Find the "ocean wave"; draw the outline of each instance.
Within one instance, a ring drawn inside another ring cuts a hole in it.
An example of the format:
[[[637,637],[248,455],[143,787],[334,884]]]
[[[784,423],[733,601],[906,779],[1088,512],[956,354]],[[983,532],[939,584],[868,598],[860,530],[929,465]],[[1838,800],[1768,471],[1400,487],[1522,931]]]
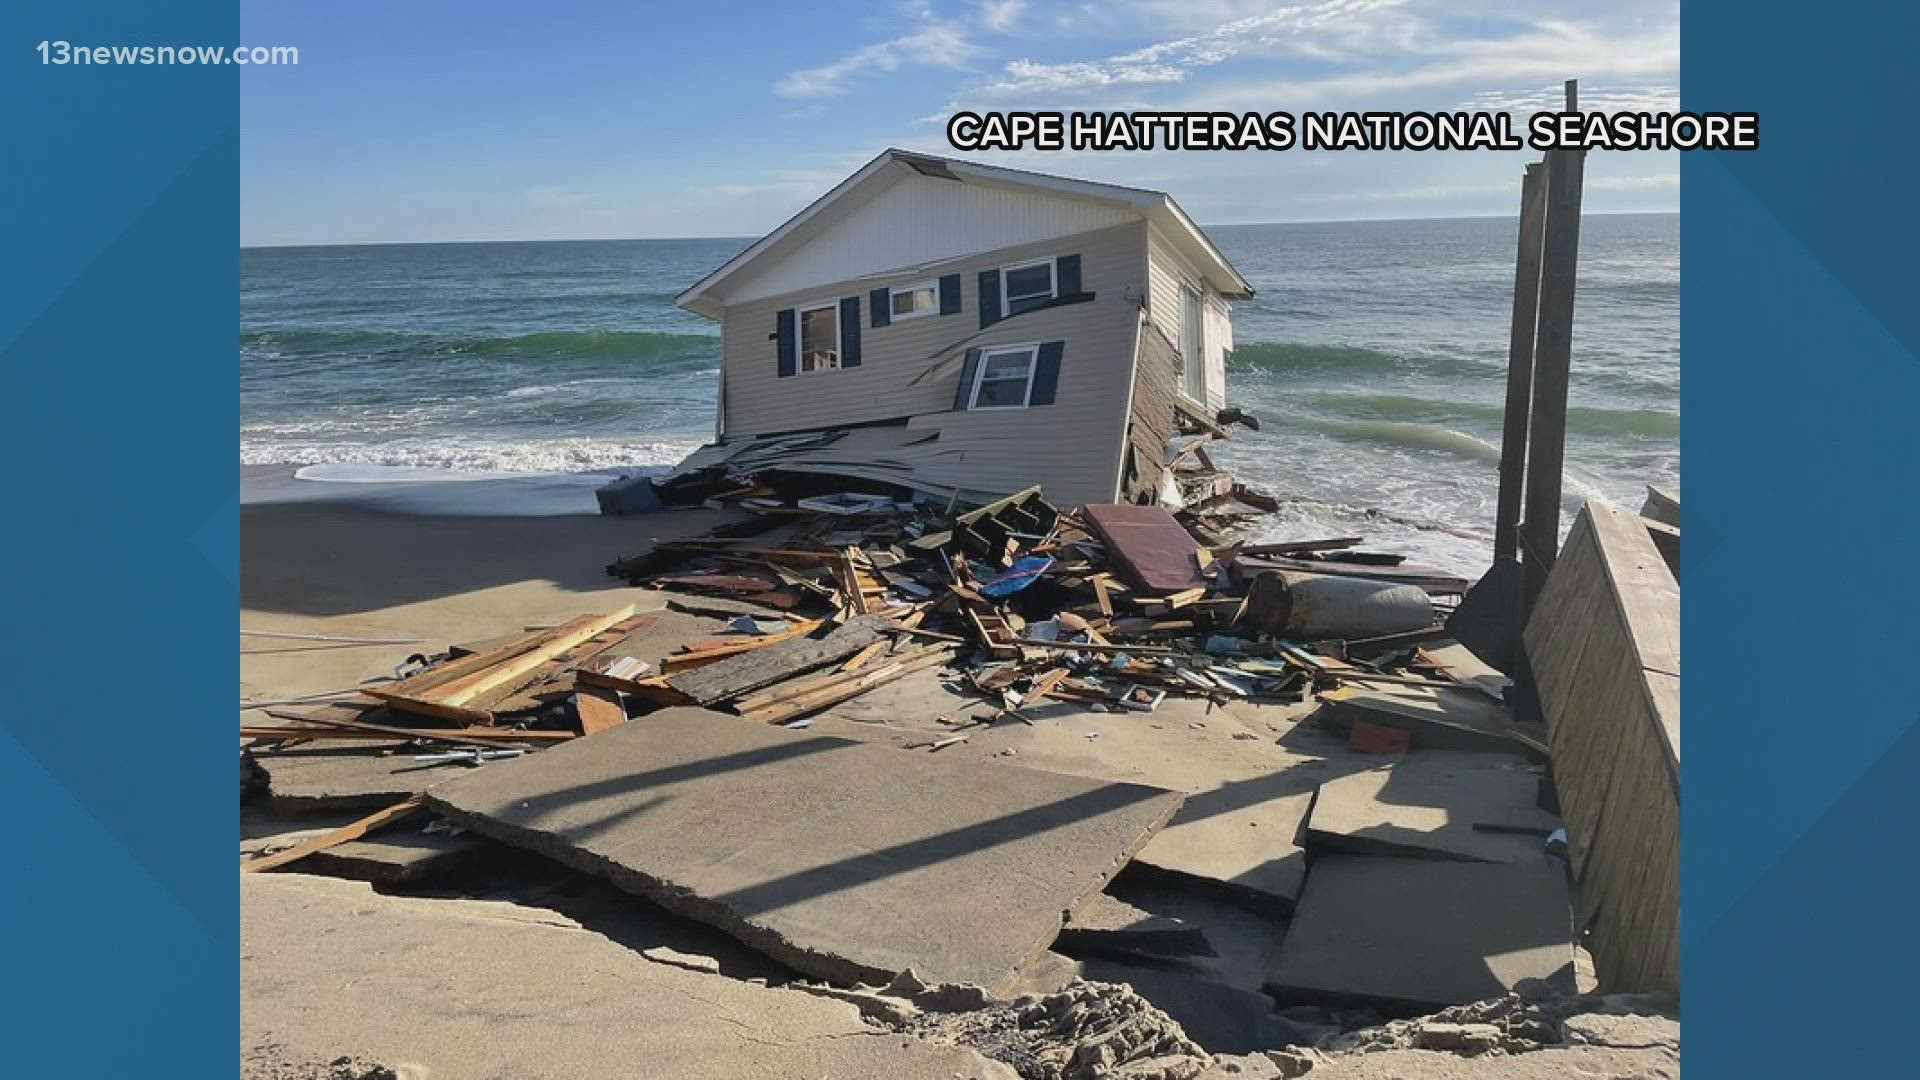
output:
[[[1301,395],[1301,401],[1347,416],[1382,420],[1430,423],[1469,422],[1501,427],[1505,418],[1502,405],[1441,400],[1401,395],[1369,394],[1311,393]],[[1680,419],[1677,413],[1646,409],[1617,409],[1574,405],[1568,409],[1567,430],[1574,435],[1671,437],[1680,434]]]
[[[699,446],[697,442],[643,441],[571,437],[554,439],[488,442],[470,439],[425,437],[376,442],[319,441],[242,435],[240,457],[242,464],[346,465],[448,470],[463,473],[565,474],[675,465]]]
[[[1331,436],[1421,450],[1445,452],[1463,458],[1487,462],[1498,462],[1499,448],[1486,440],[1436,424],[1400,421],[1353,421],[1312,419],[1298,421],[1301,425]]]
[[[244,333],[239,338],[243,354],[255,359],[303,358],[316,356],[443,357],[467,356],[516,360],[585,359],[655,360],[711,366],[721,344],[718,335],[632,331],[598,330],[555,331],[493,336],[453,336],[361,330],[273,330]]]
[[[1232,373],[1253,374],[1382,374],[1414,372],[1433,375],[1482,375],[1503,373],[1505,365],[1465,356],[1426,354],[1396,354],[1356,345],[1258,342],[1242,344],[1233,352]]]

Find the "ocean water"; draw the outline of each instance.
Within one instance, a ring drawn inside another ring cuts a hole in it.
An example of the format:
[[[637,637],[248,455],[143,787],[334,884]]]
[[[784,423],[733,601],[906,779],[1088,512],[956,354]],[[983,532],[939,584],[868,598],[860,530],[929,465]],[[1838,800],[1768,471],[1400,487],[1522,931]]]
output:
[[[241,452],[243,463],[329,464],[320,475],[360,479],[485,474],[621,472],[670,464],[711,436],[719,352],[718,325],[673,307],[672,296],[746,246],[744,238],[247,249],[241,253]],[[1241,432],[1214,457],[1285,503],[1259,530],[1274,540],[1361,533],[1374,545],[1472,574],[1484,569],[1490,549],[1516,226],[1503,218],[1217,227],[1208,231],[1260,294],[1233,307],[1236,347],[1229,373],[1229,398],[1261,420],[1260,432]],[[1645,483],[1679,486],[1679,248],[1677,215],[1616,215],[1583,220],[1567,457],[1568,508],[1589,496],[1637,506]]]

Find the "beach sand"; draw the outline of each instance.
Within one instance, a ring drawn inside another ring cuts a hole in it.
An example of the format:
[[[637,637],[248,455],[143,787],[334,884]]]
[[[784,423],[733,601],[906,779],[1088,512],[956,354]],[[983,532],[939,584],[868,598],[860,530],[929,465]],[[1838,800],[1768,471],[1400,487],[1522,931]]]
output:
[[[661,593],[629,587],[606,573],[608,563],[649,550],[652,539],[696,535],[724,520],[729,512],[696,509],[639,516],[403,513],[361,498],[350,486],[289,481],[312,490],[302,498],[259,498],[283,489],[291,470],[252,471],[242,485],[241,629],[349,637],[419,639],[417,644],[371,646],[250,636],[240,637],[242,701],[279,700],[351,687],[389,673],[412,653],[438,653],[451,644],[500,636],[629,603],[647,611],[663,606]],[[467,500],[482,503],[490,494],[480,489]]]

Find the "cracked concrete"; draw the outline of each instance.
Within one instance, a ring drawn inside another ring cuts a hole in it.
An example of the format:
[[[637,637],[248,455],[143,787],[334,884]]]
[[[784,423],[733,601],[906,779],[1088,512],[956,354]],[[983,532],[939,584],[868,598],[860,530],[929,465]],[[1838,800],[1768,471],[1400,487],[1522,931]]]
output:
[[[722,1080],[808,1076],[886,1080],[1011,1080],[1015,1071],[962,1046],[933,1044],[869,1027],[852,1005],[652,961],[558,914],[496,902],[383,896],[358,883],[293,874],[242,876],[241,1052],[262,1067],[248,1076],[268,1080],[273,1062],[330,1062],[343,1057],[381,1063],[399,1075],[441,1078],[511,1076],[521,1080],[624,1080],[635,1075]]]

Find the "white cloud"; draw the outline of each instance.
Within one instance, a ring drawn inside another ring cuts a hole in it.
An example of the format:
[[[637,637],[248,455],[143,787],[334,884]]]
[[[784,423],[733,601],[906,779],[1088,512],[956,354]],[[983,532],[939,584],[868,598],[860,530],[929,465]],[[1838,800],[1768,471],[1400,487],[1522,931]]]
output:
[[[1673,111],[1679,108],[1679,90],[1675,85],[1657,85],[1635,86],[1597,86],[1583,85],[1579,88],[1578,105],[1584,111],[1621,112],[1643,111],[1648,112]],[[1524,113],[1564,109],[1564,87],[1559,83],[1536,90],[1524,91],[1484,91],[1474,94],[1461,103],[1460,107],[1468,110],[1501,111]]]
[[[1444,39],[1425,43],[1412,66],[1366,68],[1318,78],[1250,82],[1217,89],[1179,105],[1195,109],[1294,109],[1333,102],[1352,109],[1367,101],[1447,87],[1490,87],[1537,86],[1543,81],[1575,74],[1584,79],[1628,81],[1671,79],[1679,69],[1678,24],[1620,35],[1586,24],[1544,22],[1509,37],[1497,39]]]
[[[1165,41],[1096,61],[1044,63],[1022,58],[1006,64],[1003,77],[971,92],[976,95],[1001,97],[1042,93],[1057,94],[1122,86],[1179,83],[1194,69],[1216,65],[1245,52],[1291,51],[1324,57],[1334,51],[1337,41],[1355,30],[1347,24],[1368,14],[1405,5],[1409,0],[1319,0],[1309,3],[1299,3],[1222,23],[1203,32]],[[1325,35],[1326,40],[1311,40],[1313,34]]]
[[[774,92],[786,97],[821,97],[846,93],[849,82],[871,72],[892,72],[908,66],[928,66],[962,69],[978,55],[979,49],[969,39],[966,27],[956,22],[929,19],[913,32],[894,39],[865,46],[830,64],[792,72],[775,84]]]
[[[982,0],[978,9],[979,21],[985,28],[998,32],[1006,32],[1018,25],[1027,8],[1025,0]]]

